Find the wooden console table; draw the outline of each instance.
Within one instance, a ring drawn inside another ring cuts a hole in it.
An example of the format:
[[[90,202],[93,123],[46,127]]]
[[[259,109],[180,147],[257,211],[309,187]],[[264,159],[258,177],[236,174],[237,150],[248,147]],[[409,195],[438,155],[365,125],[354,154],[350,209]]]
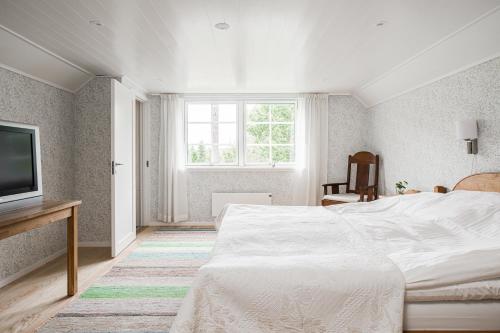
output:
[[[68,296],[74,296],[78,291],[78,282],[77,278],[78,260],[78,240],[77,217],[78,208],[82,201],[67,201],[41,200],[37,203],[27,204],[5,212],[0,212],[0,240],[10,237],[14,235],[47,225],[63,219],[67,219],[67,292]]]

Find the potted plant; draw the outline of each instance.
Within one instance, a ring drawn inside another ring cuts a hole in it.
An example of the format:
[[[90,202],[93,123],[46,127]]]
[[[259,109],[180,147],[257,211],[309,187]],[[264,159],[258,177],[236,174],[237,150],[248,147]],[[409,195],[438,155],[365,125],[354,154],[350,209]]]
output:
[[[395,185],[397,194],[404,194],[407,188],[408,184],[408,182],[404,180],[400,180],[402,181],[398,181]]]

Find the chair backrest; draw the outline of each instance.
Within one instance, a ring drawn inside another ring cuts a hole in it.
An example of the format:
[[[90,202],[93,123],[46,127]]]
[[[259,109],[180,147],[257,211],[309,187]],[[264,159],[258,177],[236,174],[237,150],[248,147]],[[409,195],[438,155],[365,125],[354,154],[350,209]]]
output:
[[[369,152],[362,151],[350,156],[349,154],[348,163],[347,186],[346,191],[349,193],[359,193],[359,187],[365,187],[370,185],[370,166],[374,165],[375,168],[373,185],[378,185],[379,167],[379,155],[375,155]],[[354,189],[351,189],[351,167],[354,163],[356,166],[356,172],[355,185]]]

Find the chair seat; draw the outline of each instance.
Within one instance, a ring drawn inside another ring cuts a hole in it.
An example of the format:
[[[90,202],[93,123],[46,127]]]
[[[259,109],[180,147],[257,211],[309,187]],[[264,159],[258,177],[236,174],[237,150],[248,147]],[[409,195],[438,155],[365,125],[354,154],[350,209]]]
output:
[[[322,198],[325,200],[339,201],[349,203],[354,202],[358,202],[360,198],[360,195],[355,193],[339,193],[341,194],[336,194],[326,195]]]

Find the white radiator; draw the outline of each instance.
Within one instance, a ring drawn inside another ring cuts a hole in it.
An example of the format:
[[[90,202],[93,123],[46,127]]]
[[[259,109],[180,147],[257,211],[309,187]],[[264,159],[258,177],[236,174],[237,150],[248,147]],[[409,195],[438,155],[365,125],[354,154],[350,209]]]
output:
[[[272,204],[272,193],[212,193],[212,216],[215,217],[219,214],[226,204],[249,204],[268,205]]]

